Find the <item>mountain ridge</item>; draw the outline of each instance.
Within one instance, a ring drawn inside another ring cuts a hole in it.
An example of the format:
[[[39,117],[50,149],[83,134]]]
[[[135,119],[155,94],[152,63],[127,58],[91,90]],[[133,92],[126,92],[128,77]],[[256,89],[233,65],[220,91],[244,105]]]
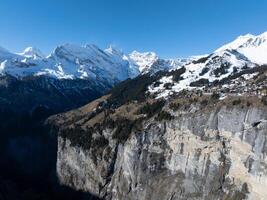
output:
[[[145,52],[141,53],[135,50],[132,53],[126,54],[121,51],[111,47],[103,50],[93,44],[81,46],[68,43],[57,46],[53,52],[46,57],[39,49],[32,47],[26,48],[23,53],[13,53],[3,48],[0,48],[0,61],[1,63],[0,74],[8,74],[18,78],[30,75],[44,75],[56,78],[71,79],[75,78],[90,79],[94,79],[98,76],[108,80],[111,82],[121,81],[130,78],[134,78],[140,74],[151,73],[155,73],[162,70],[170,70],[178,68],[204,58],[207,55],[201,56],[193,56],[183,59],[163,59],[154,52]],[[267,51],[267,31],[257,36],[250,34],[243,35],[238,37],[233,41],[222,46],[210,54],[217,54],[220,52],[234,50],[246,57],[248,61],[258,65],[267,64],[267,59],[265,55]]]
[[[144,199],[171,199],[175,200],[186,199],[241,199],[248,197],[255,199],[266,196],[265,187],[259,180],[266,180],[266,144],[267,66],[254,63],[238,49],[229,48],[206,55],[181,59],[163,59],[151,53],[140,61],[152,61],[142,70],[122,52],[113,48],[103,50],[93,45],[75,46],[65,44],[58,47],[47,57],[41,59],[35,55],[36,51],[30,51],[27,57],[11,53],[6,50],[0,50],[4,56],[0,60],[0,71],[5,72],[0,76],[1,148],[3,153],[0,167],[4,166],[2,170],[16,185],[18,177],[35,178],[33,182],[19,184],[18,195],[26,188],[37,187],[36,193],[44,188],[35,185],[53,185],[49,174],[54,174],[53,179],[58,178],[61,185],[91,193],[106,200],[115,199]],[[12,181],[0,184],[0,191],[3,185],[12,185]],[[260,44],[256,39],[251,45]]]
[[[154,73],[160,70],[165,70],[175,66],[175,62],[171,65],[163,66],[153,70],[153,64],[160,60],[164,60],[158,57],[154,52],[148,52],[140,53],[136,51],[128,55],[112,47],[103,50],[95,45],[89,45],[81,46],[68,43],[57,46],[53,52],[46,57],[39,49],[32,47],[28,47],[21,53],[12,53],[2,47],[0,53],[0,59],[1,63],[0,74],[4,75],[8,74],[17,78],[21,78],[27,76],[36,76],[43,75],[61,79],[72,79],[76,78],[87,79],[93,79],[98,76],[105,78],[112,82],[121,81],[126,79],[135,77],[143,73]]]

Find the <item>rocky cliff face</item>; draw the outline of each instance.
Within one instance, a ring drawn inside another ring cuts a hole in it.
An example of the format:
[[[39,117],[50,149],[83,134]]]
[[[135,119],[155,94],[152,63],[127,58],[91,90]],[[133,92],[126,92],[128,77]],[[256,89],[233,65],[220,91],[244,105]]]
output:
[[[61,184],[69,186],[78,190],[86,191],[98,195],[104,199],[121,200],[125,199],[134,200],[148,200],[209,199],[267,199],[267,163],[266,159],[267,149],[266,139],[267,127],[267,117],[266,106],[246,102],[229,104],[229,99],[218,102],[211,106],[203,106],[203,103],[194,103],[174,109],[173,102],[166,103],[162,110],[154,116],[150,114],[133,115],[141,105],[125,105],[113,112],[112,117],[117,118],[116,124],[101,127],[93,130],[88,128],[96,118],[89,118],[81,123],[81,111],[74,116],[80,120],[71,120],[76,128],[78,124],[85,129],[84,134],[88,136],[83,138],[89,145],[82,145],[71,137],[67,137],[61,133],[58,138],[57,173]],[[141,126],[132,125],[130,129],[123,126],[121,121],[118,121],[118,115],[126,115],[123,111],[128,109],[127,116],[129,120],[136,122]],[[117,137],[119,128],[128,137]],[[59,124],[58,118],[65,119],[68,114],[57,118]]]

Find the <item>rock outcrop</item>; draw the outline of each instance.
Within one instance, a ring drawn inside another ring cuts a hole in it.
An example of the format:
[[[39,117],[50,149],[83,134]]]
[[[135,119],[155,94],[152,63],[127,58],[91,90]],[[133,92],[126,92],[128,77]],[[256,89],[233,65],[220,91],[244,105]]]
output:
[[[267,199],[267,162],[266,158],[267,152],[266,138],[267,134],[267,116],[266,107],[255,104],[240,105],[219,103],[206,108],[201,107],[201,103],[193,103],[185,109],[181,108],[174,110],[170,108],[169,104],[165,105],[162,112],[167,112],[173,117],[166,119],[144,118],[140,123],[142,128],[129,129],[126,140],[118,140],[114,135],[118,129],[118,124],[111,126],[100,126],[100,128],[89,131],[88,125],[83,127],[86,134],[90,134],[90,145],[85,146],[79,145],[70,139],[59,134],[58,141],[57,166],[57,173],[61,184],[69,186],[78,190],[87,191],[104,199],[115,200],[165,200],[198,199],[204,200],[225,199]]]

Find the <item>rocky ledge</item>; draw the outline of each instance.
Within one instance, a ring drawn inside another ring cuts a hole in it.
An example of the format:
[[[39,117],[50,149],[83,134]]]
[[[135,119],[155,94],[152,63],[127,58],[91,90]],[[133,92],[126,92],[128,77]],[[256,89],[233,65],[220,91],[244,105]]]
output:
[[[267,162],[266,158],[267,150],[266,138],[267,132],[267,117],[266,106],[263,101],[257,98],[242,98],[230,97],[220,100],[213,96],[197,97],[191,100],[178,98],[166,101],[148,100],[144,102],[133,102],[125,104],[115,109],[102,109],[107,101],[107,97],[95,101],[77,110],[49,118],[49,123],[53,123],[54,127],[62,127],[58,131],[57,173],[61,184],[80,190],[92,193],[104,199],[115,200],[146,200],[151,199],[155,200],[206,199],[267,199]]]

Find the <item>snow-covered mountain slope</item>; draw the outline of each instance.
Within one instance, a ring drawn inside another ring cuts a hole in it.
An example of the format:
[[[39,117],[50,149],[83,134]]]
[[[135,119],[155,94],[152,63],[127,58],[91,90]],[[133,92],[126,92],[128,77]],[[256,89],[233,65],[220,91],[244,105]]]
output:
[[[129,63],[123,59],[123,55],[118,54],[118,52],[112,49],[102,50],[94,45],[87,45],[83,47],[79,46],[68,44],[57,47],[55,50],[47,59],[49,64],[50,62],[54,67],[54,71],[60,74],[68,76],[72,78],[95,79],[105,79],[111,81],[120,81],[129,78],[131,73],[129,67]]]
[[[267,32],[260,35],[256,36],[249,34],[239,37],[231,43],[225,45],[218,49],[214,52],[209,55],[201,57],[192,57],[191,60],[182,66],[183,71],[181,75],[177,81],[172,75],[162,77],[153,84],[149,86],[148,90],[150,94],[156,94],[158,98],[163,97],[167,97],[172,94],[177,93],[183,90],[193,90],[200,89],[213,84],[217,82],[221,81],[230,77],[238,77],[238,74],[242,75],[244,71],[253,71],[253,69],[263,65],[267,65]]]
[[[135,72],[131,68],[128,61],[125,59],[123,54],[119,54],[116,50],[110,48],[105,50],[102,50],[94,45],[79,46],[77,45],[66,44],[57,47],[48,57],[44,57],[40,50],[31,47],[26,49],[23,53],[17,54],[13,54],[2,48],[0,50],[0,73],[3,75],[10,75],[18,78],[22,78],[26,76],[32,76],[30,75],[38,76],[42,75],[62,79],[73,79],[78,78],[92,80],[104,80],[113,83],[127,79],[127,78],[137,76],[140,72]]]
[[[257,65],[267,64],[267,32],[257,36],[249,34],[239,37],[234,41],[219,48],[214,52],[208,55],[190,57],[187,59],[162,59],[153,52],[146,52],[142,53],[134,51],[128,55],[116,49],[111,47],[107,49],[103,50],[94,45],[81,46],[70,44],[65,44],[57,47],[49,56],[45,57],[40,50],[30,47],[25,49],[23,53],[18,54],[12,53],[0,47],[0,75],[10,75],[18,78],[22,78],[28,76],[46,76],[61,79],[81,79],[92,80],[102,82],[106,82],[111,85],[128,78],[132,78],[142,74],[153,74],[159,71],[165,71],[179,69],[184,67],[185,71],[182,77],[184,79],[174,86],[176,92],[193,86],[195,82],[205,80],[206,84],[223,79],[246,68],[252,68]],[[154,91],[153,86],[149,90]]]
[[[233,41],[229,43],[224,45],[216,50],[215,52],[218,52],[229,49],[237,49],[241,46],[248,41],[253,39],[255,36],[251,34],[245,34],[247,35],[243,35],[238,37]]]
[[[161,70],[168,70],[182,66],[187,60],[167,60],[161,59],[154,53],[140,53],[136,51],[128,55],[116,49],[111,47],[107,49],[103,50],[94,45],[81,46],[70,44],[65,44],[57,47],[49,56],[45,57],[41,51],[35,48],[31,47],[26,48],[23,53],[16,54],[8,51],[2,48],[0,50],[0,75],[10,75],[18,78],[22,78],[28,76],[46,76],[61,79],[73,79],[77,78],[82,79],[107,81],[111,84],[146,73],[154,73]]]
[[[224,50],[222,51],[216,52],[206,57],[201,58],[193,61],[183,66],[183,72],[179,80],[174,81],[172,75],[166,77],[162,77],[158,82],[161,84],[152,85],[148,88],[150,93],[159,93],[158,97],[165,97],[170,94],[179,92],[185,89],[188,90],[192,90],[197,87],[201,87],[209,84],[215,81],[219,81],[228,77],[234,74],[241,72],[242,70],[252,68],[256,66],[255,64],[250,61],[244,56],[238,52],[234,50]],[[167,84],[171,85],[171,88],[167,89],[163,86]]]
[[[256,36],[249,34],[242,36],[239,37],[231,43],[227,44],[216,50],[216,52],[219,52],[223,50],[229,49],[233,49],[239,52],[245,56],[250,60],[255,63],[260,64],[267,64],[267,32],[264,33],[257,36]]]
[[[147,70],[145,69],[151,68],[151,66],[160,58],[153,52],[146,52],[142,53],[135,51],[133,51],[133,52],[129,54],[129,59],[131,63],[137,66],[138,66],[139,70],[141,73],[145,71]]]
[[[156,53],[152,52],[146,52],[142,53],[135,51],[133,51],[133,52],[129,54],[128,59],[130,63],[131,66],[135,66],[137,67],[134,67],[138,69],[140,74],[142,74],[151,73],[151,74],[155,73],[159,71],[163,71],[173,69],[179,68],[180,67],[187,63],[190,60],[188,59],[163,59],[156,55]]]
[[[34,47],[28,47],[21,53],[18,54],[27,58],[37,59],[41,59],[45,58],[45,55],[38,49]]]

